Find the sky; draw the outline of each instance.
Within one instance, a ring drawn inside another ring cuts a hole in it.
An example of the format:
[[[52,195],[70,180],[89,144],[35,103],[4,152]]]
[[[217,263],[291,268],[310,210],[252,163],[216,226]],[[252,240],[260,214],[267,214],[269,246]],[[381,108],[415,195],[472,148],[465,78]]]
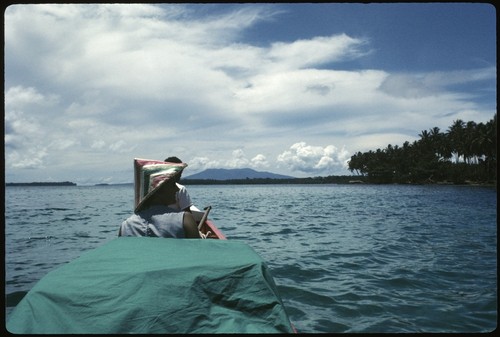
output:
[[[439,127],[444,133],[458,118],[464,121],[489,122],[496,112],[496,9],[488,3],[250,3],[234,4],[20,4],[7,7],[4,13],[4,120],[5,182],[72,181],[79,185],[133,182],[133,158],[162,159],[175,155],[188,164],[183,177],[211,168],[248,168],[299,177],[349,175],[348,162],[353,154],[415,141],[423,130]]]

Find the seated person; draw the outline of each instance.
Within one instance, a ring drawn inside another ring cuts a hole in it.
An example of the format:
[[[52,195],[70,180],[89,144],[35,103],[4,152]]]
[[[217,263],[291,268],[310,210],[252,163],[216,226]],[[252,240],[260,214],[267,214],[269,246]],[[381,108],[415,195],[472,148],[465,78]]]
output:
[[[176,184],[179,189],[176,193],[176,202],[168,206],[175,209],[182,211],[186,211],[190,212],[192,207],[195,210],[199,210],[193,204],[185,186],[179,184],[180,178],[181,180],[181,175],[179,175],[176,180]],[[164,162],[179,163],[183,162],[177,157],[173,156],[165,159]]]
[[[176,167],[177,171],[167,170],[165,174],[161,172],[155,175],[154,180],[146,193],[139,201],[134,214],[127,219],[121,224],[118,236],[146,236],[159,237],[182,238],[201,238],[196,221],[190,212],[179,211],[168,206],[176,201],[176,193],[179,189],[176,184],[177,178],[180,174],[185,166]]]

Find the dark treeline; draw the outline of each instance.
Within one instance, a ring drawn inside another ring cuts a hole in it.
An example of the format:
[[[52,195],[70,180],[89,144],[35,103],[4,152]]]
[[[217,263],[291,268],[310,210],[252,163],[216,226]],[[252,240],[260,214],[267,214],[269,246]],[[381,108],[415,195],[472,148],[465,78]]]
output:
[[[349,170],[365,177],[367,182],[374,183],[423,183],[446,182],[461,184],[466,182],[489,183],[496,184],[497,174],[497,140],[496,113],[491,121],[485,123],[465,122],[459,119],[453,122],[446,132],[442,132],[438,127],[423,131],[419,134],[420,138],[412,143],[406,142],[401,147],[389,145],[384,149],[371,150],[364,153],[359,152],[352,156],[349,162]]]
[[[66,181],[62,182],[38,182],[18,183],[6,183],[6,186],[76,186],[77,184],[72,182]]]

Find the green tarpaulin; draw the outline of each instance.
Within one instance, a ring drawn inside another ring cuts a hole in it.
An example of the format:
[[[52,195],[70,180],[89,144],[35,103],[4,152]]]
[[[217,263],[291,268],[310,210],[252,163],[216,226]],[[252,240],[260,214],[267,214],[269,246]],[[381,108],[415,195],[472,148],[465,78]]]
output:
[[[199,240],[132,237],[122,237],[113,240],[94,250],[86,252],[79,258],[49,273],[33,287],[13,311],[6,327],[11,333],[44,333],[48,334],[69,333],[101,334],[112,333],[284,333],[293,331],[271,275],[262,259],[247,245],[241,242],[224,240]]]

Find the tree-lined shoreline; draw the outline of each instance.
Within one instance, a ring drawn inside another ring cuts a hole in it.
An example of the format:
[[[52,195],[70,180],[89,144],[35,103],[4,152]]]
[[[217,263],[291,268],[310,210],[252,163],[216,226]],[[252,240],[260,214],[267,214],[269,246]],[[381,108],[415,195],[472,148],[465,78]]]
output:
[[[73,182],[66,181],[64,182],[33,182],[13,183],[13,182],[4,184],[7,186],[77,186],[77,184]]]
[[[352,156],[348,164],[350,172],[355,172],[365,178],[367,182],[376,183],[398,183],[402,184],[429,183],[444,183],[463,184],[467,182],[472,182],[480,184],[496,184],[497,176],[497,139],[496,114],[488,123],[465,122],[459,119],[455,121],[446,132],[441,132],[438,127],[422,131],[419,135],[420,139],[410,144],[407,140],[401,147],[389,145],[384,149],[371,150],[363,153],[359,152]]]

